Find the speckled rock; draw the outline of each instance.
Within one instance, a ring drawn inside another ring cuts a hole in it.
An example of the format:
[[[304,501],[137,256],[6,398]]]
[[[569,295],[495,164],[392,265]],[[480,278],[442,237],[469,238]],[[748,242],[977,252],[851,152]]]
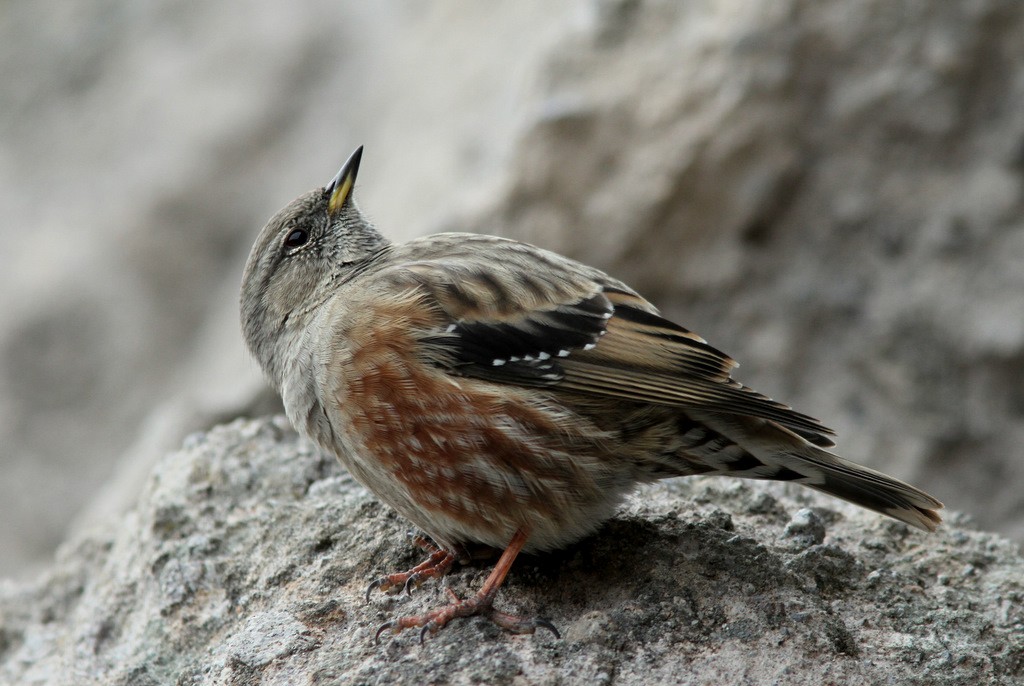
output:
[[[62,547],[57,561],[36,583],[0,584],[0,684],[157,685],[476,683],[501,684],[614,684],[833,683],[959,685],[1019,683],[1024,676],[1024,564],[1014,545],[994,535],[969,531],[955,521],[932,536],[794,486],[705,478],[679,479],[643,489],[599,533],[561,552],[518,560],[497,602],[508,611],[550,618],[564,635],[509,636],[479,618],[455,622],[420,646],[414,631],[372,642],[377,626],[397,614],[421,612],[446,601],[446,587],[465,595],[483,583],[487,564],[459,567],[443,580],[426,584],[410,597],[377,595],[364,602],[366,583],[381,573],[413,566],[421,553],[407,539],[407,526],[349,478],[336,463],[297,438],[283,418],[236,422],[190,437],[183,448],[158,462],[135,507],[119,522],[81,533]],[[795,525],[814,534],[794,537]]]

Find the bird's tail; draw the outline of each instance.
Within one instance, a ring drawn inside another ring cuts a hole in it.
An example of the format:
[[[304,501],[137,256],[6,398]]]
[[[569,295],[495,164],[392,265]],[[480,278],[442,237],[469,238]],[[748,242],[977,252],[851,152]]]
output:
[[[717,473],[740,477],[795,482],[894,518],[926,531],[933,531],[942,520],[938,512],[943,506],[937,499],[915,487],[877,471],[851,462],[811,443],[773,422],[750,417],[708,413],[699,419],[721,434],[727,436],[748,454],[744,462],[723,463]]]

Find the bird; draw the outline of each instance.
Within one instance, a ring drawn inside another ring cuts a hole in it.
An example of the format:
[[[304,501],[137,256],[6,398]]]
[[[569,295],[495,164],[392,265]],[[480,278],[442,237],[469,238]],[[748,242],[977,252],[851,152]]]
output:
[[[258,235],[244,269],[240,301],[241,324],[247,346],[281,397],[290,422],[323,450],[335,456],[357,481],[422,531],[428,560],[407,571],[381,576],[366,589],[398,593],[445,574],[473,545],[503,551],[479,592],[427,612],[386,622],[374,637],[419,627],[421,641],[457,618],[480,615],[514,634],[556,629],[547,619],[515,617],[494,607],[496,594],[519,552],[537,553],[563,548],[595,532],[639,485],[676,476],[717,475],[798,483],[931,532],[938,526],[942,503],[922,490],[832,453],[834,431],[817,420],[732,379],[736,362],[697,334],[668,319],[631,287],[598,269],[521,241],[474,233],[439,233],[396,244],[384,237],[357,207],[352,194],[364,148],[358,147],[328,184],[303,194],[273,216]]]

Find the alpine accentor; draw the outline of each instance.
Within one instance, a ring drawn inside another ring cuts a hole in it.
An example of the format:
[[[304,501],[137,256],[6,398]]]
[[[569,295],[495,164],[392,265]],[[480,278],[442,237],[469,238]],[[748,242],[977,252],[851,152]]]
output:
[[[729,378],[734,361],[690,331],[660,316],[657,309],[625,284],[594,268],[524,243],[492,236],[458,233],[439,234],[396,245],[381,236],[351,199],[361,147],[327,186],[302,195],[274,216],[260,233],[246,264],[241,294],[241,319],[247,344],[282,397],[291,422],[325,450],[334,454],[357,480],[427,534],[437,544],[428,560],[410,571],[381,578],[370,587],[397,591],[446,572],[468,544],[484,544],[505,550],[480,593],[423,615],[389,621],[379,632],[417,626],[434,633],[455,617],[483,614],[510,631],[530,632],[549,623],[518,618],[493,609],[493,598],[518,552],[559,549],[593,532],[638,484],[669,477],[709,474],[797,482],[930,531],[935,528],[941,503],[919,489],[829,453],[831,429]]]

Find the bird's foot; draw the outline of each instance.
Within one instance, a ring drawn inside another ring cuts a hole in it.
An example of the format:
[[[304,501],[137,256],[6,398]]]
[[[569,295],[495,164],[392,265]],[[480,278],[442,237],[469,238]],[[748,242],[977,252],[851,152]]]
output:
[[[483,616],[506,631],[517,634],[532,634],[539,628],[547,629],[553,633],[556,638],[560,638],[560,633],[549,620],[538,618],[523,618],[496,610],[493,606],[494,595],[485,588],[472,597],[464,600],[459,598],[453,591],[448,591],[454,602],[421,615],[401,617],[383,624],[375,633],[375,642],[379,643],[381,635],[388,631],[396,635],[408,628],[421,627],[419,642],[423,643],[427,634],[434,635],[454,619],[475,616]]]
[[[387,631],[397,634],[407,628],[421,627],[420,638],[421,644],[428,633],[432,635],[439,631],[453,619],[474,616],[484,616],[500,627],[513,633],[534,633],[539,627],[550,631],[558,638],[560,634],[550,621],[538,618],[526,619],[495,610],[492,605],[498,589],[504,580],[515,558],[527,541],[528,533],[522,529],[517,531],[479,592],[472,597],[464,600],[449,590],[453,603],[421,615],[401,617],[383,624],[375,634],[375,642],[379,644],[380,636]],[[430,572],[445,564],[445,571],[450,567],[456,555],[448,551],[447,557],[434,559],[443,551],[433,553],[430,560],[419,567],[429,566]],[[393,575],[385,580],[399,579],[404,575]],[[419,568],[415,568],[409,573],[416,574]],[[370,588],[384,586],[376,583]]]
[[[380,577],[369,584],[366,590],[366,602],[369,602],[371,591],[380,590],[386,593],[397,593],[403,591],[408,595],[422,584],[427,579],[440,577],[447,573],[453,565],[456,559],[456,554],[452,551],[437,548],[422,539],[424,543],[417,542],[419,546],[434,550],[427,560],[406,572],[396,573]]]

